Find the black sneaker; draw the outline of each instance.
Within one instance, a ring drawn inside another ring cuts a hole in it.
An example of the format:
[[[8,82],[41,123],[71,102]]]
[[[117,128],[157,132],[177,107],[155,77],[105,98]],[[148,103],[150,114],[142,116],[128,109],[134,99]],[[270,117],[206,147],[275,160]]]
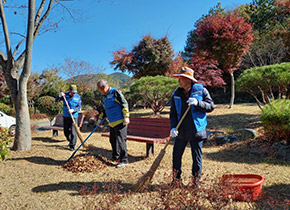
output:
[[[121,162],[116,165],[117,168],[121,168],[129,164],[127,163],[129,162]]]
[[[119,162],[120,160],[121,159],[117,159],[112,157],[113,158],[107,159],[110,161],[115,162]]]
[[[71,147],[69,148],[71,152],[72,151],[74,150],[74,147]]]

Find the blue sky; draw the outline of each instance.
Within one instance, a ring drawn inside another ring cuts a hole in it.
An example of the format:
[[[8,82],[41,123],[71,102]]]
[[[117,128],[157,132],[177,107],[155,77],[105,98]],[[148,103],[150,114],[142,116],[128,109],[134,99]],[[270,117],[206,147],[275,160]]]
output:
[[[68,57],[74,60],[85,61],[104,70],[100,70],[108,74],[115,72],[109,63],[113,58],[112,52],[121,48],[125,48],[130,51],[133,46],[137,45],[144,35],[150,34],[157,39],[167,35],[172,44],[175,53],[183,50],[184,48],[188,33],[193,27],[196,20],[200,18],[203,14],[207,14],[209,9],[213,7],[219,2],[225,9],[232,9],[244,3],[249,3],[253,0],[182,0],[178,1],[168,0],[100,0],[84,0],[77,4],[69,3],[74,7],[79,7],[83,12],[83,22],[77,23],[67,20],[61,23],[58,32],[49,32],[37,37],[34,44],[33,52],[32,71],[40,73],[45,69],[65,62],[63,58]]]

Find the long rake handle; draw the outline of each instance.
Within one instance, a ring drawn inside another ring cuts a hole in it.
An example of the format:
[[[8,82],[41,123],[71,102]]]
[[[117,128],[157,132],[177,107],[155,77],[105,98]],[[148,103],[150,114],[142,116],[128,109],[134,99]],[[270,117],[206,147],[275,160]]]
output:
[[[186,116],[189,111],[191,107],[191,105],[189,105],[185,112],[179,121],[175,129],[178,130],[178,129]],[[172,139],[172,137],[170,137],[170,138],[166,143],[165,147],[163,148],[165,151],[166,148],[169,144]]]

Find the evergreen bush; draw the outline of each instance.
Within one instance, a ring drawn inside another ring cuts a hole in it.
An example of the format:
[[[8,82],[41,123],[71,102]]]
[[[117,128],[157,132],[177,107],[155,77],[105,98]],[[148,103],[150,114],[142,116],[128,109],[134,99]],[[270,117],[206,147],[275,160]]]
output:
[[[275,141],[285,141],[289,146],[290,140],[290,100],[288,99],[278,99],[272,101],[268,104],[263,107],[261,116],[260,118],[262,122],[265,132],[265,133],[269,138],[270,140]]]

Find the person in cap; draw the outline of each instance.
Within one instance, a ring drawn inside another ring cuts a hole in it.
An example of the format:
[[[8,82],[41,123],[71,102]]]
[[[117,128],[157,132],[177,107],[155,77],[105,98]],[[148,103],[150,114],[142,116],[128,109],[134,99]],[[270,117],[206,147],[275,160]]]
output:
[[[97,83],[98,90],[101,92],[102,96],[103,111],[101,112],[97,124],[98,126],[103,118],[104,119],[106,116],[109,122],[110,130],[110,141],[112,149],[112,155],[111,160],[120,162],[115,167],[120,168],[128,164],[127,145],[126,146],[127,134],[127,126],[130,122],[129,118],[129,114],[128,103],[123,95],[118,89],[110,87],[106,80],[99,80]]]
[[[81,97],[77,92],[77,86],[73,84],[69,86],[69,91],[67,92],[60,92],[59,96],[56,97],[55,100],[57,102],[63,101],[63,123],[64,133],[66,138],[69,142],[69,146],[70,150],[74,150],[77,140],[77,134],[71,117],[71,113],[76,123],[81,107]],[[69,109],[68,107],[64,100],[64,96],[69,106]]]
[[[207,139],[206,128],[207,124],[206,113],[214,110],[214,103],[207,89],[202,84],[198,84],[197,80],[194,77],[194,71],[187,67],[182,67],[179,74],[173,74],[173,77],[178,78],[179,86],[175,91],[171,99],[170,116],[170,136],[174,138],[173,157],[173,183],[177,182],[182,183],[181,175],[182,171],[182,158],[185,148],[188,143],[190,144],[193,163],[192,164],[192,170],[193,184],[198,184],[202,171],[202,152],[203,140]],[[188,107],[191,106],[190,110],[185,117],[178,130],[176,130],[176,126]]]

